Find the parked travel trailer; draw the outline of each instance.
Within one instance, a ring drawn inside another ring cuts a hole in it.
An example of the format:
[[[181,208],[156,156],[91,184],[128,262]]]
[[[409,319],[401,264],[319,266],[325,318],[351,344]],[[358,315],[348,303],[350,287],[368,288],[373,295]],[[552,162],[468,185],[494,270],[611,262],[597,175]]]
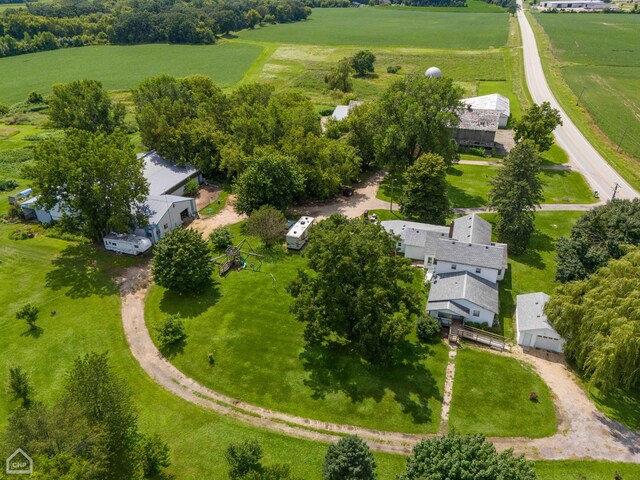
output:
[[[148,238],[141,236],[130,234],[119,234],[113,233],[104,237],[103,241],[106,249],[112,251],[119,253],[133,255],[138,255],[145,252],[151,248],[152,244]]]
[[[286,236],[287,248],[293,250],[300,250],[305,245],[309,227],[314,223],[314,217],[303,216],[290,228]]]

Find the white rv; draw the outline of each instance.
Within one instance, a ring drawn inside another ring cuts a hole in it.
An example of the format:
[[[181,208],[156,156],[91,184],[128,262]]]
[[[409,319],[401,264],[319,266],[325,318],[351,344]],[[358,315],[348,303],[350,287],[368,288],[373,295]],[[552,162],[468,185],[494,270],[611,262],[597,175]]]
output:
[[[287,233],[286,238],[287,248],[293,250],[300,250],[305,245],[308,233],[308,230],[314,222],[314,217],[303,216],[291,227]]]
[[[114,252],[132,255],[138,255],[145,252],[151,248],[152,244],[149,239],[141,236],[130,234],[123,234],[111,233],[103,238],[104,245],[106,249]]]

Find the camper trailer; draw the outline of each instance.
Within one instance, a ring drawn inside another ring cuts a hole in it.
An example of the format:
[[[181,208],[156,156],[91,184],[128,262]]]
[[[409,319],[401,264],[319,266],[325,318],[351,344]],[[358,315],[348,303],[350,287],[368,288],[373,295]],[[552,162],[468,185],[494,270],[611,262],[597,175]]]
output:
[[[143,253],[150,249],[152,245],[151,241],[147,238],[141,236],[130,234],[119,234],[113,233],[104,237],[103,241],[106,249],[112,251],[123,254],[136,255]]]
[[[314,217],[303,216],[290,228],[286,236],[287,248],[293,250],[300,250],[305,245],[309,227],[314,223]]]

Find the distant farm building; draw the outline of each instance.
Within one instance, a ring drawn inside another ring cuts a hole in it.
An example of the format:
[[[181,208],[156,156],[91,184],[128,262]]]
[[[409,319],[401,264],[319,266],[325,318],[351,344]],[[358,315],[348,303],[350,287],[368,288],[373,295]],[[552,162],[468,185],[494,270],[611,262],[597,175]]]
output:
[[[143,207],[143,212],[148,218],[148,224],[134,229],[134,233],[148,238],[155,244],[167,232],[181,226],[187,221],[197,216],[195,200],[187,197],[183,197],[185,185],[192,179],[202,183],[202,177],[194,166],[188,165],[181,167],[172,164],[154,151],[137,155],[144,160],[143,173],[149,187],[149,195]],[[38,196],[21,203],[21,207],[27,219],[35,219],[42,223],[47,223],[60,220],[64,214],[61,206],[57,205],[48,211],[38,205]]]
[[[360,101],[351,100],[348,105],[338,105],[334,110],[331,116],[332,119],[339,121],[346,119],[348,116],[350,111],[355,107],[362,104],[364,102]]]
[[[496,94],[485,95],[481,96],[462,99],[461,102],[472,110],[477,111],[495,111],[500,113],[499,124],[500,127],[506,127],[510,116],[510,102],[508,98],[496,93]]]
[[[443,75],[441,71],[438,67],[432,66],[427,69],[425,73],[425,77],[430,78],[441,78]]]
[[[586,0],[584,1],[543,1],[539,3],[539,7],[546,9],[571,10],[584,10],[597,11],[605,9],[609,9],[613,10],[619,8],[613,4],[597,0]]]
[[[482,110],[476,110],[469,108],[460,111],[458,115],[460,122],[453,130],[453,137],[458,145],[468,147],[481,147],[490,149],[494,149],[496,133],[499,128],[501,113],[496,111]]]
[[[536,293],[526,294],[517,296],[516,318],[516,334],[517,342],[524,347],[542,349],[557,352],[562,352],[565,342],[550,324],[544,312],[544,307],[549,300],[549,296],[541,291]]]

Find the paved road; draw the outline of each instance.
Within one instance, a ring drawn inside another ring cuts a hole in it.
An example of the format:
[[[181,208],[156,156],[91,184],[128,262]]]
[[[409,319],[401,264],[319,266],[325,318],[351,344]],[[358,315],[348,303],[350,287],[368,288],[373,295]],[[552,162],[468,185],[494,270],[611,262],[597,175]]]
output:
[[[620,185],[615,198],[634,198],[640,195],[618,174],[590,144],[560,106],[551,91],[545,77],[533,31],[522,9],[518,14],[518,19],[522,35],[526,80],[531,95],[536,103],[547,101],[555,108],[561,112],[563,125],[557,128],[554,133],[558,144],[568,153],[570,161],[574,168],[583,174],[592,188],[598,191],[603,199],[607,200],[611,198],[616,182]],[[523,7],[522,0],[518,0],[519,5]]]

